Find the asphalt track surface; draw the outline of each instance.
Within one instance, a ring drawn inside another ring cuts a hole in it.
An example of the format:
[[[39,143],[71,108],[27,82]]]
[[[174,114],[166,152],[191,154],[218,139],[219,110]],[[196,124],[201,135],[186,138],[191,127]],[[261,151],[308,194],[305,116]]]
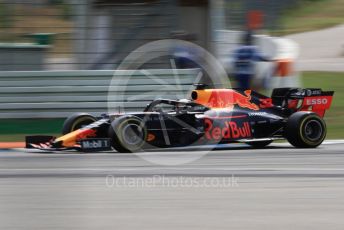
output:
[[[113,153],[94,153],[90,154],[68,153],[48,153],[19,150],[0,150],[0,229],[344,229],[344,142],[329,142],[316,149],[296,149],[286,144],[274,144],[267,149],[255,150],[242,146],[230,146],[211,151],[203,157],[187,164],[166,166],[153,164],[136,155]],[[172,151],[159,151],[138,154],[159,157],[185,157],[195,152],[177,149]]]

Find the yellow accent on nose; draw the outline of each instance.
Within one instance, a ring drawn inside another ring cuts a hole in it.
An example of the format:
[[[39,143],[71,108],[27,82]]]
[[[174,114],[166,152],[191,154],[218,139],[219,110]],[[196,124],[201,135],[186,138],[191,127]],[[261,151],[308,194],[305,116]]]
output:
[[[72,147],[76,144],[76,140],[79,135],[84,131],[79,129],[77,130],[62,136],[56,139],[55,142],[59,142],[62,141],[62,145],[65,147]]]

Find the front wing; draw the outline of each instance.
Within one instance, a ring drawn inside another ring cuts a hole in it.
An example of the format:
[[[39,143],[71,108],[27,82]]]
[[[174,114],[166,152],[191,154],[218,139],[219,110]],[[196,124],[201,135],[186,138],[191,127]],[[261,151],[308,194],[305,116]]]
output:
[[[83,152],[90,152],[107,151],[112,150],[111,143],[111,139],[107,138],[88,138],[79,140],[75,145],[67,147],[61,145],[59,142],[55,142],[56,138],[57,137],[49,136],[45,136],[39,135],[37,136],[27,136],[26,139],[26,148],[31,149],[37,149],[47,151],[56,151],[75,150]]]

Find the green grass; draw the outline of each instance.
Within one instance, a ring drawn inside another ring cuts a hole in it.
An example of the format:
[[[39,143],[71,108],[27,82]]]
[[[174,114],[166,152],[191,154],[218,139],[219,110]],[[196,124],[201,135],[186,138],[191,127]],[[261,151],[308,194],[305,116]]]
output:
[[[281,19],[282,31],[274,31],[279,35],[283,35],[303,32],[317,30],[334,26],[340,24],[344,23],[344,0],[300,0],[299,4],[290,8],[285,11]]]
[[[35,135],[37,134],[31,133],[29,134],[0,134],[0,142],[23,142],[25,140],[25,136],[31,135],[31,134]],[[58,136],[62,134],[58,133],[43,133],[39,135],[45,135]]]
[[[325,120],[327,124],[328,129],[328,133],[327,138],[332,139],[340,139],[344,138],[344,73],[320,72],[305,72],[302,79],[303,81],[304,87],[308,87],[321,88],[324,90],[331,90],[335,91],[334,98],[330,110],[326,112],[325,116]]]
[[[0,142],[17,141],[24,141],[25,135],[60,135],[64,119],[0,119]]]

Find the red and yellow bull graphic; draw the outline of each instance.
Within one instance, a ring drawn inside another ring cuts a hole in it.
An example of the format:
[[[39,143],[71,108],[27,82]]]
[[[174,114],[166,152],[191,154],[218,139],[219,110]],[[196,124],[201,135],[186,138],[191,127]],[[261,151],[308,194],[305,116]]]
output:
[[[232,89],[207,89],[203,90],[195,90],[193,93],[193,98],[195,102],[214,109],[219,108],[227,108],[232,109],[235,104],[243,108],[247,108],[253,110],[259,110],[259,106],[251,102],[251,90],[244,91],[245,95],[242,94]]]
[[[80,139],[84,139],[94,137],[98,136],[96,135],[97,131],[93,129],[79,129],[60,137],[54,141],[57,142],[62,141],[62,145],[65,147],[72,147],[76,145],[76,142],[80,140]]]
[[[231,121],[227,120],[219,122],[207,118],[204,120],[205,124],[205,139],[211,141],[217,141],[235,139],[249,138],[252,137],[251,128],[249,122],[244,122],[240,123],[235,121]]]

